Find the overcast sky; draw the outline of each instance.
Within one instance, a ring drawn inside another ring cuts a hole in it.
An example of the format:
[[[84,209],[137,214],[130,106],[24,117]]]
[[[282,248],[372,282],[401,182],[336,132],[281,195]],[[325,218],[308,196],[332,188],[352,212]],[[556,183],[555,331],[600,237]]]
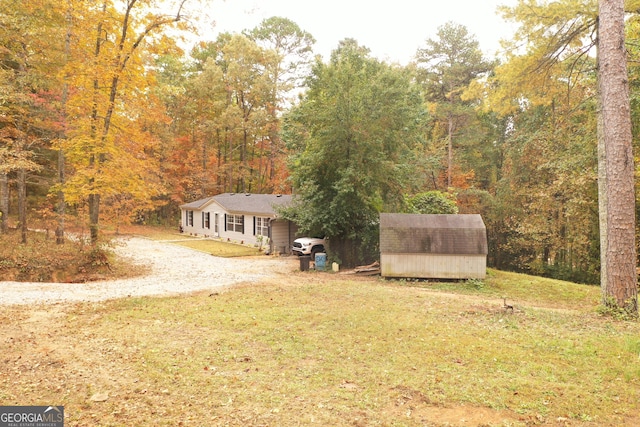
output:
[[[312,34],[317,41],[314,50],[327,60],[331,51],[337,47],[339,41],[349,37],[356,39],[358,43],[369,48],[374,56],[380,59],[405,64],[411,60],[419,47],[424,47],[424,40],[436,37],[437,28],[449,21],[464,25],[475,36],[485,54],[493,56],[498,49],[500,38],[509,38],[513,31],[513,25],[505,22],[496,14],[496,6],[501,5],[515,6],[516,0],[336,0],[309,1],[299,0],[214,0],[213,7],[209,7],[201,15],[204,21],[215,20],[215,28],[201,32],[201,39],[212,40],[222,31],[238,32],[255,27],[264,19],[274,16],[286,17],[295,22],[302,29]]]

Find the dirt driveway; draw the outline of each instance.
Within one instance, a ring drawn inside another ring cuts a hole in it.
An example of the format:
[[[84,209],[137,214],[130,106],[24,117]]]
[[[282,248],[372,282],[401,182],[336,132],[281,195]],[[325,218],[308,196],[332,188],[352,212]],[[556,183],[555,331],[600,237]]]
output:
[[[144,276],[135,278],[81,283],[49,283],[0,281],[0,305],[13,305],[39,303],[97,301],[133,296],[172,295],[214,289],[235,284],[256,282],[265,278],[289,273],[298,267],[293,258],[257,257],[237,259],[216,257],[168,242],[156,241],[138,237],[130,237],[119,240],[115,249],[118,255],[130,259],[133,263],[148,266],[151,272]]]

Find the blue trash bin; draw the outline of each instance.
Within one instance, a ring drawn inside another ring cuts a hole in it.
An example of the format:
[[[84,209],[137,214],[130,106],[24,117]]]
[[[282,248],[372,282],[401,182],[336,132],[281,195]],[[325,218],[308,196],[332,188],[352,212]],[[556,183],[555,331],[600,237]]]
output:
[[[323,271],[325,270],[327,258],[326,253],[316,253],[315,256],[315,269],[319,271]]]

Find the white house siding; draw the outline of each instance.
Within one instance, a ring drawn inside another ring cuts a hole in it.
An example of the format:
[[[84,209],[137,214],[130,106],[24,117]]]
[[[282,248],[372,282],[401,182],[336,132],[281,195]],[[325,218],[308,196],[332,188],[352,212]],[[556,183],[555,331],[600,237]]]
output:
[[[409,254],[395,253],[393,254],[381,254],[381,276],[386,277],[423,278],[454,279],[484,279],[486,275],[486,256],[482,255],[451,255],[429,254]]]
[[[224,211],[217,203],[212,202],[200,210],[190,209],[186,209],[182,210],[182,229],[184,233],[206,237],[222,237],[221,233],[215,234],[215,212],[219,213],[218,225],[220,226],[219,230],[224,231]],[[209,227],[206,227],[203,223],[203,213],[209,213]],[[190,211],[193,212],[193,225],[188,225],[188,216]]]
[[[266,223],[270,224],[270,248],[272,253],[290,253],[291,245],[295,236],[296,227],[288,221],[275,219],[273,214],[259,213],[228,213],[223,206],[216,202],[214,198],[201,200],[202,203],[196,202],[190,206],[182,206],[181,224],[183,233],[193,235],[205,237],[215,237],[235,242],[249,244],[259,244],[258,235],[264,234],[264,225],[261,232],[258,228],[256,218],[267,219]],[[227,223],[227,215],[243,216],[244,220],[244,231],[237,231],[230,229]],[[193,212],[193,224],[189,224],[189,211]],[[209,214],[209,223],[207,228],[203,215]],[[237,196],[241,200],[250,196]],[[216,229],[216,213],[218,229]]]
[[[254,215],[248,215],[236,214],[235,216],[243,217],[244,226],[242,231],[237,231],[229,226],[227,222],[227,215],[232,215],[224,212],[219,206],[213,204],[200,211],[194,211],[193,215],[194,221],[193,226],[187,226],[188,210],[183,213],[183,232],[204,237],[217,237],[234,241],[248,243],[257,243],[257,238],[254,234]],[[207,227],[203,217],[208,213],[209,215],[209,227]],[[216,212],[218,223],[218,231],[216,234]]]

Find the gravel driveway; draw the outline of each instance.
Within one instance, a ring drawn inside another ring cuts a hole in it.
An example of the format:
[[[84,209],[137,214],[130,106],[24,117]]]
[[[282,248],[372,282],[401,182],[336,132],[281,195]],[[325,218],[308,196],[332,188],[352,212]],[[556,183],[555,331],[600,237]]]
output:
[[[128,258],[135,263],[151,266],[151,272],[145,276],[127,279],[81,283],[49,283],[0,281],[0,305],[6,305],[82,301],[96,301],[133,296],[172,295],[213,289],[244,282],[253,282],[280,274],[286,274],[296,269],[296,264],[289,258],[261,257],[249,258],[224,258],[216,257],[175,244],[134,237],[119,240],[115,250],[118,255]]]

